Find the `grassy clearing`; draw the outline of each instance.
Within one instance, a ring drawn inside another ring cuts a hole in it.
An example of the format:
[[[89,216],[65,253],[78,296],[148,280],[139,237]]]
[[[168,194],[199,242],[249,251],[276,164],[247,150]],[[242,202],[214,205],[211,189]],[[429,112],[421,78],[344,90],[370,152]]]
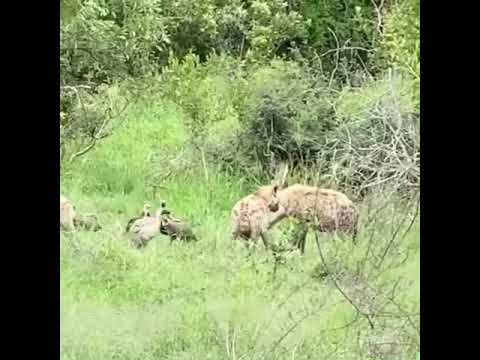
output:
[[[396,306],[389,303],[383,309],[391,313],[400,307],[403,312],[417,314],[409,317],[389,316],[375,318],[375,329],[371,330],[366,319],[360,316],[329,279],[317,276],[322,266],[313,234],[309,235],[305,257],[291,256],[274,271],[274,259],[261,248],[250,258],[242,246],[231,241],[229,235],[229,212],[235,201],[253,189],[240,179],[230,178],[209,165],[205,172],[202,162],[183,164],[177,153],[188,150],[187,137],[179,114],[173,108],[160,103],[146,105],[140,103],[130,109],[114,133],[83,158],[63,169],[61,191],[73,200],[81,211],[97,213],[103,227],[100,232],[61,233],[61,358],[66,360],[133,359],[359,359],[370,335],[402,326],[409,320],[418,328],[419,294],[419,230],[416,222],[407,233],[405,225],[387,255],[382,272],[373,267],[398,225],[400,212],[384,211],[375,226],[365,227],[360,234],[358,246],[326,236],[321,237],[321,246],[327,260],[332,266],[353,269],[369,254],[368,260],[363,266],[371,286],[385,289],[400,279]],[[127,220],[139,212],[145,200],[155,207],[165,198],[174,213],[193,222],[200,241],[194,244],[169,243],[168,238],[160,236],[142,251],[131,248],[122,234]],[[286,223],[274,231],[275,240],[285,240]],[[396,264],[408,254],[404,263]]]

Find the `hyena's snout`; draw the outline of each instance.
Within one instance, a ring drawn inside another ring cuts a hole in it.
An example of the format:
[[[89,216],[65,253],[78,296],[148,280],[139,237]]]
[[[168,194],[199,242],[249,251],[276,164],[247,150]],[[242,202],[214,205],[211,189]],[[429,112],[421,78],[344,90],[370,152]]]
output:
[[[272,203],[268,205],[269,210],[273,212],[277,212],[279,209],[279,203]]]

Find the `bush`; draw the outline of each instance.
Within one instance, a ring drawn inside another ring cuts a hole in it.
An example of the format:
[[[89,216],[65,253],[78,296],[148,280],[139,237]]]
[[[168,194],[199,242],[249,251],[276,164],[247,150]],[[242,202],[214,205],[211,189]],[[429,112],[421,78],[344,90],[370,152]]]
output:
[[[295,39],[302,41],[306,36],[304,22],[300,14],[293,11],[286,11],[286,2],[282,0],[270,0],[254,1],[249,7],[240,1],[226,3],[210,0],[194,2],[183,0],[144,0],[140,1],[98,0],[89,0],[79,4],[62,3],[63,17],[61,28],[61,67],[62,81],[70,85],[80,82],[97,84],[130,77],[137,77],[159,71],[166,64],[169,52],[181,60],[189,53],[193,53],[203,62],[215,52],[245,56],[254,61],[263,61],[274,55],[281,55],[289,41]]]
[[[289,47],[295,42],[299,44],[303,44],[307,37],[306,27],[305,21],[299,13],[288,7],[288,2],[283,0],[264,0],[262,1],[253,1],[248,9],[248,13],[250,18],[247,34],[248,40],[250,47],[247,52],[247,57],[257,60],[269,61],[274,56],[288,55]]]
[[[185,121],[194,145],[203,150],[212,161],[222,164],[229,168],[247,170],[253,164],[259,164],[263,172],[270,172],[273,164],[279,161],[289,160],[292,165],[302,164],[306,165],[316,152],[320,151],[326,131],[330,129],[333,123],[333,113],[329,101],[329,92],[318,79],[310,78],[302,68],[293,62],[277,60],[268,65],[258,65],[245,70],[242,63],[225,56],[211,56],[207,62],[201,64],[199,58],[190,54],[184,61],[172,60],[162,75],[163,94],[177,104],[185,114]]]
[[[368,55],[373,49],[374,43],[379,35],[376,29],[376,15],[372,0],[325,1],[308,0],[299,2],[299,8],[308,25],[308,47],[303,50],[308,54],[315,53],[322,54],[324,72],[331,73],[340,65],[346,70],[335,72],[336,77],[345,82],[349,73],[366,70],[371,73],[375,73],[376,63]],[[338,52],[332,50],[338,48]]]
[[[310,158],[321,149],[325,133],[333,124],[333,112],[328,100],[330,96],[329,90],[325,88],[321,82],[314,83],[308,78],[303,69],[294,62],[274,61],[268,66],[259,67],[251,72],[247,77],[248,90],[243,99],[243,103],[240,107],[239,115],[242,127],[238,137],[243,154],[249,156],[250,160],[258,160],[265,170],[270,169],[279,161],[288,160],[292,166],[299,165],[307,165]]]
[[[373,191],[378,192],[385,189],[407,195],[418,192],[420,177],[419,166],[420,159],[419,118],[415,111],[415,103],[411,96],[411,82],[397,75],[393,75],[373,82],[359,89],[344,89],[341,93],[336,108],[337,126],[329,131],[322,155],[317,159],[318,167],[323,175],[323,181],[336,186],[347,187],[361,196]]]
[[[160,0],[126,1],[119,1],[113,0],[107,1],[89,0],[84,2],[80,8],[70,20],[62,23],[60,49],[61,77],[63,82],[71,85],[79,82],[108,83],[115,79],[122,79],[132,76],[138,76],[150,73],[158,69],[162,62],[166,60],[166,46],[170,41],[165,29],[165,21],[160,12]]]
[[[181,108],[185,115],[185,123],[191,135],[191,140],[197,144],[203,143],[215,127],[222,121],[233,122],[236,115],[232,98],[239,64],[230,57],[212,55],[207,62],[201,63],[198,56],[189,53],[182,62],[172,56],[168,66],[164,70],[160,78],[162,85],[162,94]]]
[[[242,58],[245,56],[251,60],[264,62],[275,55],[282,55],[286,53],[286,48],[291,41],[296,40],[301,43],[306,39],[306,33],[304,20],[300,14],[288,8],[288,2],[284,0],[258,0],[248,3],[240,0],[228,1],[220,1],[206,0],[193,3],[187,0],[171,0],[165,2],[165,16],[170,19],[168,28],[171,35],[172,43],[171,49],[177,57],[182,58],[190,52],[195,53],[203,63],[213,52],[224,53]]]
[[[115,125],[117,118],[121,116],[123,112],[134,100],[132,94],[123,85],[113,84],[110,86],[98,86],[94,92],[91,88],[80,86],[67,86],[61,87],[60,104],[60,115],[61,119],[60,124],[60,145],[61,161],[62,167],[70,162],[82,154],[87,152],[96,145],[97,142],[111,134]]]
[[[381,43],[380,56],[387,65],[402,72],[413,79],[412,87],[415,98],[415,106],[418,111],[420,104],[420,37],[420,0],[404,0],[396,3],[385,16],[384,35]]]
[[[215,48],[218,31],[215,13],[217,6],[214,0],[191,1],[187,0],[164,0],[162,3],[162,10],[167,20],[168,31],[171,36],[171,45],[169,49],[177,58],[182,58],[190,52],[195,53],[203,62],[211,51]]]

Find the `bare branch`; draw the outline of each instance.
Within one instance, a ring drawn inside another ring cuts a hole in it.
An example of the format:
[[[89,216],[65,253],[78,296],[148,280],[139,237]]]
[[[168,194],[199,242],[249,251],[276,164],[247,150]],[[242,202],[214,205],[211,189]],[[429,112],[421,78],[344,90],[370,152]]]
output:
[[[378,33],[381,35],[383,35],[383,8],[385,0],[381,0],[379,5],[374,1],[376,0],[371,0],[371,2],[374,7],[375,11],[377,15],[377,24],[376,28]]]
[[[69,159],[70,162],[83,155],[90,151],[96,144],[97,140],[95,137],[89,145],[88,145],[83,149],[73,154],[72,155]]]
[[[395,230],[380,259],[380,260],[376,266],[375,266],[377,269],[380,268],[387,254],[394,242],[397,236],[404,224],[407,218],[408,211],[412,208],[410,207],[405,213],[405,214],[402,218],[400,223]],[[418,209],[419,202],[416,203],[412,203],[417,205],[417,209]],[[409,228],[413,225],[413,222],[411,222]],[[414,220],[416,217],[415,215]]]

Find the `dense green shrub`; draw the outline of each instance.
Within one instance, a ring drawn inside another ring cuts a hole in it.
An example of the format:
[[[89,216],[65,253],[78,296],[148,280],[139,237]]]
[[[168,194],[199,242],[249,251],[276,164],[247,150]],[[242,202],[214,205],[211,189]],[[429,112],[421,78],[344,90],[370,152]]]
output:
[[[306,39],[307,33],[306,34],[305,22],[301,15],[297,12],[288,8],[288,2],[283,0],[265,0],[261,1],[252,1],[251,5],[248,10],[251,18],[250,23],[250,28],[247,33],[251,47],[248,52],[251,57],[269,59],[276,55],[282,55],[288,50],[288,46],[295,42],[303,43]]]
[[[241,0],[227,1],[220,1],[208,0],[193,2],[186,0],[169,0],[164,2],[164,13],[169,22],[168,30],[171,35],[172,43],[171,49],[177,57],[181,58],[191,51],[198,55],[202,62],[213,52],[226,53],[236,56],[247,57],[255,61],[265,61],[275,55],[282,55],[285,51],[285,46],[292,40],[296,39],[302,42],[306,37],[305,24],[301,15],[297,12],[288,10],[288,2],[284,0],[259,0],[247,2]]]
[[[204,140],[211,128],[220,122],[236,116],[233,101],[238,63],[232,58],[221,56],[210,56],[208,62],[202,63],[197,55],[189,54],[181,61],[172,56],[168,66],[164,70],[159,80],[162,85],[161,91],[164,96],[177,104],[186,115],[185,122],[191,134],[193,141]]]
[[[192,51],[204,62],[212,52],[225,52],[233,56],[267,63],[275,56],[288,55],[291,59],[297,49],[310,58],[320,55],[325,73],[334,71],[334,75],[343,81],[348,80],[348,73],[361,70],[376,73],[389,64],[396,64],[414,75],[418,76],[419,42],[419,0],[405,0],[378,4],[369,0],[327,1],[320,2],[311,0],[297,1],[273,0],[259,0],[248,2],[240,0],[228,1],[206,0],[194,2],[183,0],[91,0],[80,2],[65,0],[62,4],[61,49],[62,78],[68,82],[75,80],[102,82],[114,78],[139,75],[159,70],[165,64],[169,50],[180,59]]]
[[[322,55],[324,71],[328,74],[341,65],[343,71],[337,71],[336,75],[344,81],[348,79],[346,72],[353,72],[358,70],[374,72],[375,64],[370,61],[371,57],[369,55],[373,50],[374,43],[379,35],[376,29],[375,12],[372,0],[324,1],[306,0],[297,2],[303,16],[308,22],[308,47],[303,49],[307,54],[313,52]]]
[[[163,0],[161,5],[163,14],[167,20],[168,31],[171,36],[171,44],[170,49],[177,57],[182,58],[190,52],[194,53],[200,57],[200,59],[205,60],[208,54],[215,48],[218,31],[215,15],[216,5],[214,0],[193,1],[185,0]]]
[[[277,60],[268,65],[251,67],[248,71],[244,70],[241,63],[225,56],[215,56],[210,58],[208,62],[202,64],[197,56],[190,55],[182,62],[173,59],[162,75],[163,93],[178,105],[186,115],[185,121],[194,142],[221,162],[237,167],[240,163],[259,162],[265,170],[269,167],[271,161],[289,160],[293,164],[309,160],[313,154],[320,149],[325,132],[332,126],[332,110],[329,104],[329,91],[319,82],[314,83],[296,63]]]
[[[243,153],[251,155],[249,159],[258,161],[265,167],[271,166],[270,161],[275,162],[289,160],[292,165],[301,163],[305,165],[314,154],[319,151],[324,141],[324,134],[333,125],[332,110],[329,101],[330,93],[321,82],[312,83],[306,75],[303,69],[294,62],[274,61],[268,66],[262,66],[255,69],[247,75],[248,93],[245,94],[242,106],[239,106],[239,117],[243,128],[239,133],[238,140],[243,148]]]
[[[413,86],[417,110],[419,108],[420,74],[420,0],[403,0],[395,3],[385,17],[384,35],[380,54],[385,58],[388,65],[400,71],[414,79]]]
[[[165,22],[160,12],[160,0],[124,1],[109,1],[87,0],[70,20],[63,23],[61,27],[60,57],[61,69],[61,78],[64,83],[70,84],[78,82],[108,83],[115,79],[145,75],[157,69],[166,59],[165,47],[170,41],[165,28]]]

